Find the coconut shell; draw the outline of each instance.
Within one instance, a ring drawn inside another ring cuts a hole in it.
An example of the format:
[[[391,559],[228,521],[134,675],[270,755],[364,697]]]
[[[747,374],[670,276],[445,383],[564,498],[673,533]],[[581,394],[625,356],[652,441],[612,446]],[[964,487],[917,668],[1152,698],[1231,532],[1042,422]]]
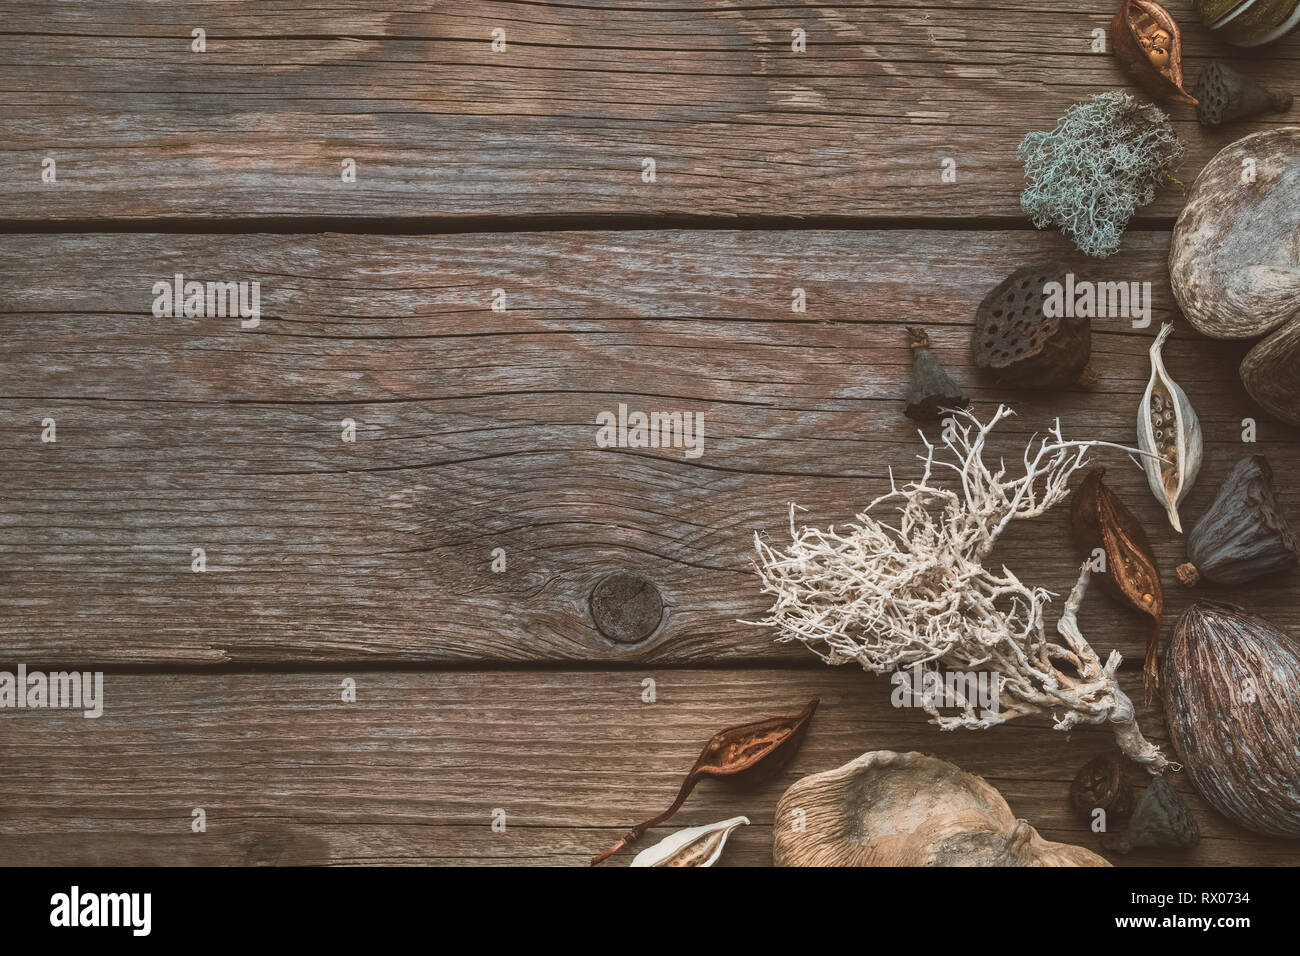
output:
[[[1167,651],[1161,683],[1164,707],[1172,742],[1194,787],[1211,805],[1240,825],[1263,834],[1300,839],[1300,645],[1267,620],[1231,605],[1201,602],[1190,607],[1177,622]]]
[[[1295,237],[1300,234],[1300,126],[1288,126],[1249,135],[1222,149],[1200,173],[1177,220],[1171,240],[1169,266],[1171,286],[1181,311],[1198,331],[1215,339],[1253,338],[1300,319],[1300,265]],[[1243,182],[1243,173],[1254,170],[1254,182]]]
[[[1290,424],[1300,426],[1300,318],[1297,318],[1258,343],[1247,355],[1240,367],[1240,377],[1252,399],[1277,418]]]
[[[1216,37],[1239,46],[1249,47],[1258,46],[1275,41],[1300,25],[1300,0],[1193,0],[1196,10]]]

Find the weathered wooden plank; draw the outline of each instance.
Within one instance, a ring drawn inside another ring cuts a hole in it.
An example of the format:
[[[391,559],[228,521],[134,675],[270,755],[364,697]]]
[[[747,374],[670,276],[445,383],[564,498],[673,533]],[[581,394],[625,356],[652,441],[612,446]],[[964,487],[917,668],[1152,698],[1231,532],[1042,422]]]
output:
[[[1033,2],[763,6],[696,2],[579,5],[470,0],[416,11],[388,6],[331,10],[251,1],[166,3],[96,2],[10,2],[0,43],[0,170],[0,217],[30,221],[168,217],[474,217],[504,215],[706,215],[899,217],[1020,216],[1022,174],[1014,150],[1027,130],[1050,129],[1068,104],[1126,83],[1110,55],[1091,52],[1093,30],[1109,23],[1115,0],[1090,0],[1057,10]],[[1192,149],[1182,175],[1189,181],[1219,146],[1257,126],[1205,133],[1187,105],[1170,110]],[[1296,93],[1300,39],[1293,36],[1248,59],[1253,75]],[[1186,0],[1170,0],[1185,32],[1188,74],[1194,79],[1209,56],[1245,56],[1210,38]],[[1182,201],[1171,187],[1147,213],[1169,217]],[[41,162],[56,160],[58,184],[41,183]],[[957,162],[957,182],[941,182],[941,165],[949,157]],[[190,51],[195,27],[207,30],[207,52]],[[357,182],[342,182],[343,159],[357,162]],[[795,28],[806,30],[807,52],[790,49]],[[642,160],[655,159],[656,182],[642,182]],[[493,53],[492,30],[505,30],[506,50]]]
[[[11,236],[0,272],[0,501],[0,635],[15,660],[92,662],[339,661],[630,661],[809,660],[745,624],[765,609],[750,567],[754,531],[781,536],[793,501],[816,523],[844,522],[914,464],[919,441],[899,402],[910,361],[900,324],[926,320],[943,358],[986,414],[1001,400],[1019,408],[995,450],[1018,458],[1025,441],[1060,416],[1069,434],[1130,443],[1153,329],[1174,307],[1164,276],[1165,234],[1140,234],[1104,277],[1154,283],[1153,328],[1135,331],[1126,320],[1098,320],[1095,342],[1104,382],[1097,392],[1031,396],[989,386],[970,365],[966,338],[976,303],[1015,263],[1064,248],[1023,233],[709,232],[415,236]],[[1185,513],[1199,516],[1227,470],[1247,451],[1264,451],[1275,464],[1283,503],[1298,508],[1296,430],[1261,417],[1257,445],[1241,444],[1241,420],[1258,415],[1234,373],[1245,346],[1206,341],[1181,324],[1166,359],[1204,419],[1208,463]],[[151,283],[179,271],[193,278],[262,281],[262,324],[243,332],[234,318],[153,318]],[[648,578],[667,604],[662,628],[642,644],[614,644],[593,629],[587,599],[597,581],[618,569]],[[599,448],[595,417],[623,403],[634,409],[704,413],[704,450]],[[1012,531],[998,557],[1063,594],[1074,581],[1076,557],[1056,516]],[[1170,573],[1183,556],[1135,466],[1111,452],[1111,481],[1151,530],[1177,613],[1190,599]],[[1141,627],[1096,595],[1085,610],[1097,644],[1133,657],[1141,651]],[[1295,576],[1261,584],[1237,596],[1296,633]],[[808,312],[791,313],[792,287],[806,289]],[[507,312],[489,310],[493,288],[506,288]],[[206,550],[207,573],[191,572],[192,548]],[[57,421],[57,443],[41,442],[43,419]],[[357,442],[341,441],[343,419],[357,422]],[[506,571],[491,572],[495,548],[505,549]]]
[[[91,720],[67,711],[3,711],[0,720],[0,862],[7,864],[277,864],[584,863],[632,824],[667,806],[702,743],[723,725],[798,709],[815,694],[823,701],[797,760],[776,780],[748,793],[706,780],[673,822],[684,827],[744,813],[754,824],[736,835],[728,863],[768,864],[776,799],[798,776],[840,765],[868,749],[923,750],[985,776],[1004,793],[1015,811],[1052,838],[1095,847],[1095,838],[1064,803],[1070,779],[1086,760],[1112,746],[1108,731],[1090,728],[1063,735],[1043,723],[1010,724],[987,732],[940,732],[918,711],[891,708],[888,682],[845,670],[664,670],[649,668],[611,672],[334,672],[279,674],[106,674],[104,716]],[[1300,844],[1250,835],[1213,812],[1175,775],[1203,830],[1203,844],[1185,857],[1167,853],[1135,855],[1118,863],[1297,864]],[[1141,725],[1154,742],[1166,741],[1159,713],[1145,711]],[[340,683],[349,675],[357,681],[357,702],[340,703]],[[193,808],[206,810],[207,833],[191,832]],[[644,679],[656,680],[656,703],[642,703]],[[492,812],[506,810],[506,832],[492,832]]]

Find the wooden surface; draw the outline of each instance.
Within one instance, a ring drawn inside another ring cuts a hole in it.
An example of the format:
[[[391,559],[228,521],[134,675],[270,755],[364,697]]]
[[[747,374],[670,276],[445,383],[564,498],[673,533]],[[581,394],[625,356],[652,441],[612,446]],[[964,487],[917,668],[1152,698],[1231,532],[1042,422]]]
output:
[[[1020,414],[1000,429],[994,451],[1012,457],[1059,416],[1067,435],[1130,443],[1154,329],[1177,321],[1165,358],[1204,422],[1208,460],[1184,514],[1199,517],[1232,464],[1253,451],[1270,457],[1284,505],[1300,514],[1300,434],[1256,409],[1235,374],[1249,344],[1203,340],[1177,315],[1164,266],[1179,190],[1167,188],[1109,261],[1085,264],[1056,233],[1029,230],[1019,211],[1018,140],[1090,93],[1124,84],[1111,58],[1087,49],[1110,4],[1041,12],[1028,3],[761,7],[687,2],[566,5],[470,2],[424,11],[328,11],[269,3],[7,3],[0,43],[0,228],[0,667],[107,669],[105,715],[0,710],[0,863],[583,863],[629,826],[665,807],[704,740],[723,726],[824,700],[802,752],[780,779],[748,794],[705,783],[673,823],[682,826],[748,814],[724,862],[769,863],[775,799],[792,780],[879,748],[931,751],[987,777],[1047,837],[1097,847],[1064,804],[1070,778],[1110,737],[1094,728],[1064,736],[1040,721],[948,735],[889,704],[889,685],[850,666],[833,670],[743,621],[766,609],[751,566],[755,531],[781,540],[793,501],[819,526],[846,520],[914,466],[920,439],[900,408],[910,360],[901,325],[920,321],[983,415],[1008,401]],[[1042,396],[997,389],[970,367],[969,330],[979,299],[1019,263],[1063,256],[1107,280],[1153,282],[1153,326],[1094,322],[1098,389]],[[596,416],[619,407],[704,413],[705,453],[597,447]],[[261,282],[261,320],[153,317],[151,285],[180,271],[189,279]],[[1192,856],[1134,855],[1121,863],[1300,864],[1300,845],[1250,836],[1208,808],[1177,775],[1205,834]],[[664,621],[646,641],[616,644],[593,626],[590,591],[614,570],[641,574],[663,597]],[[1078,562],[1060,512],[1011,530],[995,555],[1026,579],[1064,594]],[[1193,598],[1171,574],[1184,555],[1133,463],[1114,451],[1101,456],[1109,481],[1149,529],[1164,572],[1171,621]],[[1138,697],[1142,625],[1094,592],[1081,618],[1093,646],[1123,653],[1125,685]],[[1300,635],[1295,575],[1224,593]],[[1264,53],[1236,57],[1257,76],[1299,94],[1295,36]],[[1170,110],[1189,147],[1187,182],[1220,145],[1268,122],[1207,134],[1176,104]],[[1191,76],[1221,47],[1179,2]],[[1158,706],[1141,714],[1147,736],[1166,742]],[[340,158],[358,160],[358,183],[339,182]],[[207,29],[208,52],[189,53],[191,27]],[[39,182],[42,157],[57,159],[58,183]],[[192,808],[208,811],[208,833],[190,832]],[[792,28],[808,30],[808,52],[790,52]],[[1258,443],[1241,443],[1244,418],[1258,418]],[[957,183],[940,183],[940,162],[957,160]],[[657,159],[657,183],[640,181],[644,156]],[[507,52],[490,52],[493,28],[506,29]],[[43,419],[56,419],[58,442],[41,442]],[[191,572],[191,549],[206,550],[207,571]],[[791,312],[792,289],[806,291],[807,312]],[[347,677],[357,680],[357,702],[339,700]],[[641,702],[643,679],[656,681],[657,702]]]

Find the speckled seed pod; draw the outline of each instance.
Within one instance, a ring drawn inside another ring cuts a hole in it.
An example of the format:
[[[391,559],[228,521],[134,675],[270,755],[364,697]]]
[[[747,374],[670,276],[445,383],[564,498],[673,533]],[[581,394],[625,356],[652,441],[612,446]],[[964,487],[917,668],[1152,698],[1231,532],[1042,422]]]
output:
[[[1203,579],[1215,584],[1227,586],[1241,585],[1260,577],[1293,568],[1300,559],[1300,545],[1291,530],[1273,489],[1271,468],[1263,455],[1252,455],[1240,461],[1226,478],[1214,502],[1193,529],[1188,538],[1188,562],[1177,567],[1177,575],[1184,585],[1193,586]]]
[[[1020,267],[986,295],[977,311],[971,347],[976,366],[992,374],[1000,385],[1027,388],[1059,389],[1078,384],[1088,388],[1096,384],[1098,374],[1089,364],[1091,353],[1091,325],[1088,317],[1058,313],[1072,310],[1074,281],[1070,266],[1060,263],[1046,263]],[[1055,296],[1049,295],[1048,288],[1056,289]]]
[[[1300,645],[1267,620],[1230,605],[1200,602],[1188,609],[1177,622],[1165,660],[1161,684],[1171,739],[1193,785],[1208,802],[1235,822],[1256,832],[1287,838],[1300,838]]]

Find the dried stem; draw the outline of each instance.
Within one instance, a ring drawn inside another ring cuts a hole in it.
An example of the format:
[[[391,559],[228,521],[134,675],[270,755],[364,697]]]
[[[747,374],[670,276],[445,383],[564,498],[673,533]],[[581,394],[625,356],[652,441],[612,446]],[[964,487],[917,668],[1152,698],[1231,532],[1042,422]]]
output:
[[[775,598],[767,617],[754,623],[778,629],[778,642],[799,641],[832,666],[853,661],[877,675],[920,664],[923,669],[996,672],[1000,705],[996,713],[976,710],[976,701],[958,700],[959,713],[944,715],[929,701],[922,705],[941,729],[984,729],[1023,715],[1052,715],[1057,729],[1067,730],[1081,723],[1110,723],[1123,752],[1155,773],[1168,762],[1138,731],[1131,703],[1114,676],[1122,658],[1113,651],[1104,665],[1079,631],[1076,614],[1088,586],[1088,568],[1084,567],[1057,626],[1065,644],[1049,642],[1043,616],[1052,593],[1023,583],[1005,566],[995,573],[982,564],[1011,520],[1038,517],[1068,497],[1070,476],[1088,464],[1087,452],[1100,446],[1135,451],[1106,442],[1065,440],[1058,422],[1045,438],[1032,438],[1023,455],[1024,473],[1010,478],[1004,461],[993,471],[983,459],[990,430],[1014,412],[1003,405],[986,424],[967,411],[954,411],[938,448],[926,439],[922,478],[900,487],[890,475],[891,491],[877,499],[843,532],[796,526],[792,504],[790,515],[791,548],[780,551],[755,535],[762,589]],[[879,504],[898,501],[896,526],[887,524],[870,514]],[[951,469],[960,489],[939,486],[933,477],[938,468]]]

